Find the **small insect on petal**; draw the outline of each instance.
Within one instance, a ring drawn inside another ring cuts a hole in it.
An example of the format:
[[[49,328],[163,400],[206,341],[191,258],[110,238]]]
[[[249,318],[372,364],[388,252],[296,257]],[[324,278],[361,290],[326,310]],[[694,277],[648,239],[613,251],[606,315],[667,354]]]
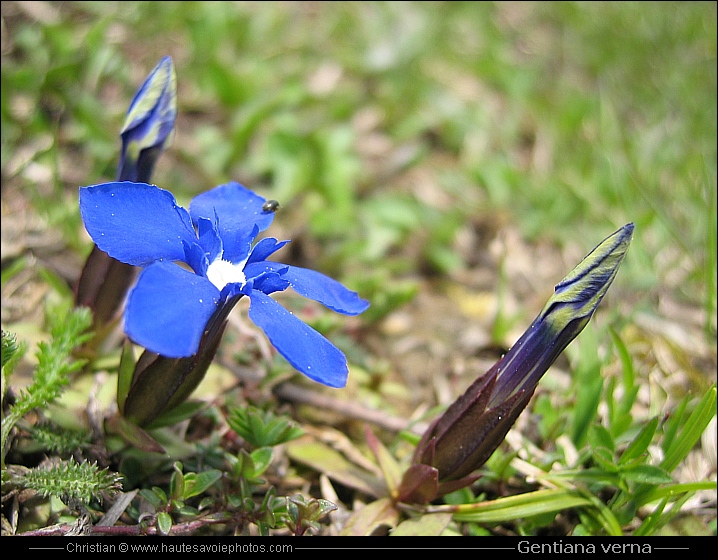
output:
[[[263,213],[272,213],[276,211],[279,207],[280,206],[278,201],[274,200],[268,200],[263,204],[262,209]]]

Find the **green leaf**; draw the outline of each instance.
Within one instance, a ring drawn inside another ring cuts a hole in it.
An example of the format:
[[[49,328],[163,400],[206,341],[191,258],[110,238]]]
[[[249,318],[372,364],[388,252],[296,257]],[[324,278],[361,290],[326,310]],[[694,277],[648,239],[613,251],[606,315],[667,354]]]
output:
[[[621,481],[620,476],[618,471],[608,471],[598,468],[588,468],[590,469],[570,470],[562,471],[551,475],[551,478],[555,477],[572,481],[585,481],[589,483],[610,486],[618,486]]]
[[[541,490],[494,500],[451,507],[454,512],[454,520],[461,522],[496,523],[549,513],[556,513],[573,508],[593,506],[589,500],[576,491],[564,489]]]
[[[56,496],[69,505],[74,505],[78,502],[88,504],[93,500],[102,501],[104,492],[111,496],[121,490],[121,476],[106,469],[100,469],[97,465],[85,462],[79,463],[72,460],[47,467],[39,467],[28,471],[22,478],[22,483],[25,487],[34,489],[44,496]]]
[[[663,437],[661,442],[661,446],[665,457],[668,449],[670,449],[680,428],[684,424],[685,420],[686,409],[690,400],[690,396],[686,395],[668,416],[663,425]]]
[[[117,435],[121,437],[127,442],[142,451],[156,453],[164,453],[165,449],[151,436],[140,427],[121,416],[115,415],[106,420],[105,426],[108,433]]]
[[[616,348],[622,365],[623,373],[623,384],[625,390],[630,391],[633,389],[635,381],[635,372],[631,355],[627,347],[614,328],[609,326],[609,334]],[[629,411],[632,407],[633,402],[630,402],[630,406],[627,407]]]
[[[2,349],[1,354],[2,366],[3,370],[12,357],[14,357],[17,352],[19,348],[17,344],[16,336],[13,334],[2,330]]]
[[[637,466],[621,470],[621,476],[625,479],[634,482],[650,484],[665,484],[672,483],[673,479],[671,477],[664,469],[649,465],[637,465]]]
[[[691,414],[678,435],[668,449],[666,449],[666,454],[660,466],[665,470],[670,473],[682,462],[699,439],[706,428],[716,413],[716,387],[715,385],[707,391]]]
[[[401,482],[402,472],[400,465],[378,439],[368,426],[365,429],[365,435],[368,445],[375,457],[382,471],[390,496],[396,497],[398,492],[398,488]]]
[[[717,486],[715,481],[702,481],[698,482],[673,484],[657,487],[653,487],[641,495],[637,500],[640,506],[668,497],[673,498],[682,494],[697,492],[703,490],[710,490],[715,491]]]
[[[168,410],[164,411],[145,428],[151,430],[167,426],[173,426],[178,423],[193,417],[201,411],[207,408],[208,403],[200,401],[186,401]]]
[[[84,360],[74,360],[71,353],[90,337],[86,332],[91,324],[91,315],[87,307],[65,311],[59,306],[48,313],[51,324],[51,338],[49,342],[38,343],[37,364],[32,382],[26,389],[18,394],[15,402],[10,407],[8,414],[3,418],[0,433],[0,441],[3,463],[7,449],[8,439],[13,428],[19,420],[35,408],[45,408],[57,399],[69,382],[70,375],[82,367]]]
[[[255,471],[254,462],[248,451],[241,448],[237,456],[237,462],[234,469],[235,476],[248,480],[253,478]]]
[[[668,503],[668,497],[662,499],[659,503],[646,517],[633,534],[636,537],[650,535],[657,529],[661,520],[665,508]]]
[[[185,491],[185,477],[182,471],[182,463],[177,461],[173,465],[173,470],[170,482],[170,498],[173,500],[179,500],[183,499]]]
[[[248,406],[244,408],[240,407],[232,409],[227,418],[227,422],[234,431],[254,447],[266,447],[275,446],[297,438],[303,435],[303,430],[293,424],[289,418],[276,415],[270,410],[265,411],[254,406]]]
[[[390,499],[386,498],[373,501],[352,514],[345,524],[340,533],[341,536],[369,536],[383,527],[388,528],[392,528],[396,526],[399,520],[399,513]]]
[[[642,429],[627,447],[621,455],[618,461],[619,465],[624,465],[644,455],[653,439],[659,421],[659,417],[655,417],[644,425]]]
[[[273,459],[274,451],[272,447],[262,447],[251,452],[250,455],[254,464],[254,470],[253,477],[257,477],[262,475],[270,465]]]
[[[621,434],[630,426],[632,418],[631,411],[638,393],[639,387],[635,386],[635,372],[631,355],[627,347],[613,328],[609,328],[609,333],[619,356],[622,366],[623,395],[619,405],[616,410],[612,418],[611,426],[615,437]]]
[[[615,459],[613,454],[608,449],[599,447],[593,450],[593,457],[596,461],[605,471],[610,472],[617,472],[618,468],[615,464]]]
[[[165,535],[169,535],[171,531],[173,525],[173,521],[171,515],[165,512],[160,512],[157,516],[157,527],[161,534]]]
[[[150,503],[154,508],[156,510],[163,508],[167,503],[166,495],[164,495],[164,492],[159,489],[148,489],[146,488],[139,491],[140,496]],[[160,490],[159,492],[156,490]]]
[[[184,475],[184,492],[183,497],[185,500],[201,494],[205,491],[222,477],[222,472],[216,469],[211,469],[213,470],[204,471],[200,473],[188,473]]]
[[[118,371],[117,394],[116,398],[119,411],[124,413],[124,407],[132,382],[133,375],[135,367],[135,358],[132,343],[126,339],[123,344]]]
[[[571,439],[577,447],[581,446],[586,436],[589,426],[594,422],[600,399],[603,387],[603,379],[600,374],[600,364],[596,363],[592,364],[588,364],[581,368],[580,378],[577,382],[579,389],[574,414],[573,422],[571,432]],[[581,354],[585,353],[582,339]],[[592,340],[589,336],[587,340]]]
[[[290,458],[309,466],[319,472],[325,474],[332,479],[340,483],[375,497],[386,496],[387,492],[386,487],[382,480],[346,459],[342,454],[320,442],[308,440],[309,441],[297,440],[287,444],[287,452]]]
[[[443,513],[425,514],[402,522],[391,532],[391,536],[440,536],[452,520],[452,513]]]
[[[608,430],[602,424],[594,424],[590,427],[589,436],[590,447],[594,449],[600,447],[607,449],[612,453],[615,451],[615,444],[613,438]]]

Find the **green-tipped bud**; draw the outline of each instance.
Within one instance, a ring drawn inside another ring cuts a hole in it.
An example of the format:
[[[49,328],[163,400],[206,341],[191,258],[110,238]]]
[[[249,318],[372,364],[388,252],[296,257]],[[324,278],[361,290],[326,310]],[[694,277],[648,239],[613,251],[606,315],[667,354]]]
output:
[[[630,243],[634,227],[633,223],[629,223],[609,236],[601,243],[555,287],[555,292],[539,315],[502,360],[498,371],[496,385],[487,406],[491,408],[498,405],[522,390],[532,390],[549,367],[566,347],[585,327],[613,281]]]
[[[158,158],[172,143],[177,112],[177,79],[172,59],[166,55],[150,74],[138,91],[131,103],[121,132],[122,144],[122,153],[117,180],[147,182]]]
[[[509,351],[489,371],[474,382],[425,433],[416,449],[413,467],[408,470],[402,483],[405,498],[426,501],[434,498],[426,493],[426,488],[435,488],[438,495],[470,483],[477,478],[469,475],[486,461],[503,440],[506,434],[529,401],[539,380],[569,343],[583,330],[611,284],[630,244],[634,225],[629,223],[604,240],[563,280],[555,287],[555,292],[539,315]],[[427,465],[436,470],[417,469],[415,465]],[[421,493],[416,493],[415,488],[424,488]]]

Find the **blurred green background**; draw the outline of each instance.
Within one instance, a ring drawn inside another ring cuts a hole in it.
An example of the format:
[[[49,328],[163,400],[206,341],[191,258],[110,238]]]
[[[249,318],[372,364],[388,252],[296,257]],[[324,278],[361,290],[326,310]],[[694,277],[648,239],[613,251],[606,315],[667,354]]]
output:
[[[289,259],[335,276],[373,301],[365,322],[380,320],[435,285],[424,281],[448,278],[474,290],[518,292],[519,309],[512,323],[524,327],[557,283],[594,245],[629,220],[636,223],[635,237],[608,303],[679,348],[681,360],[710,379],[715,371],[716,293],[716,6],[715,2],[640,3],[565,2],[2,2],[2,115],[3,255],[4,281],[20,255],[46,255],[70,282],[91,246],[79,221],[76,187],[114,179],[119,151],[118,132],[134,91],[163,55],[172,55],[178,75],[179,113],[175,143],[161,159],[153,180],[176,193],[181,203],[218,184],[234,179],[282,204],[271,235],[292,239]],[[22,313],[3,298],[3,323],[23,320]],[[498,343],[510,343],[509,328],[494,330]],[[485,268],[494,270],[487,281],[469,273]],[[52,243],[36,237],[49,230]]]

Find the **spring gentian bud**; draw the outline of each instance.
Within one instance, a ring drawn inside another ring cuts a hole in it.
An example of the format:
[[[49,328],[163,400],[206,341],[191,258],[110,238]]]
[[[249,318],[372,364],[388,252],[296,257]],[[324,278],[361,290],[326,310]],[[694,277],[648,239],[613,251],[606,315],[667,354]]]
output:
[[[170,57],[166,56],[157,65],[137,92],[131,103],[121,132],[122,144],[122,152],[118,174],[118,180],[148,182],[158,158],[173,142],[177,110],[177,81],[174,66]]]
[[[405,474],[400,493],[407,501],[429,501],[437,496],[469,484],[479,477],[470,474],[482,465],[502,442],[506,434],[530,400],[540,379],[570,342],[583,330],[614,279],[630,243],[634,225],[630,222],[604,240],[567,276],[555,288],[555,292],[539,315],[509,351],[488,372],[477,379],[427,430],[416,449],[412,466]]]

